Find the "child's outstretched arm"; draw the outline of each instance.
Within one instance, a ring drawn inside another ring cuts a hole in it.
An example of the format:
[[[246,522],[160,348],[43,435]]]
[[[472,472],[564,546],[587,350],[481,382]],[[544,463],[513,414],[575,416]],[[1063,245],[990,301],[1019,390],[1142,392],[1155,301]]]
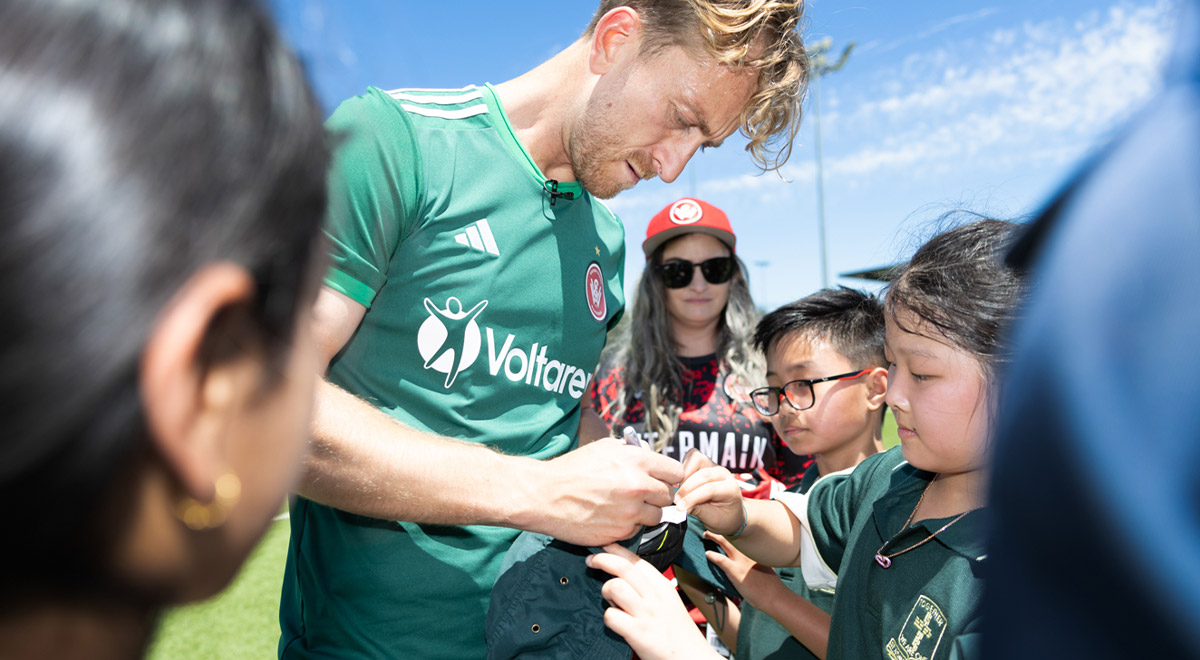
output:
[[[786,506],[776,501],[746,499],[742,497],[740,485],[728,470],[715,464],[701,452],[693,450],[684,459],[684,479],[676,494],[675,503],[699,518],[707,530],[723,535],[749,557],[762,564],[775,567],[800,565],[801,524]]]
[[[797,640],[803,644],[817,657],[822,659],[826,658],[831,621],[830,614],[787,587],[774,570],[757,563],[742,553],[726,538],[706,532],[705,536],[717,543],[726,554],[712,551],[706,552],[706,557],[723,571],[745,601],[775,620]],[[736,655],[737,628],[727,631],[734,643],[725,642]]]
[[[615,576],[602,586],[602,595],[614,606],[607,609],[604,616],[605,625],[624,638],[641,659],[648,660],[723,660],[700,633],[670,582],[653,566],[628,550],[616,544],[605,546],[605,552],[589,555],[586,560],[589,567],[605,571]]]

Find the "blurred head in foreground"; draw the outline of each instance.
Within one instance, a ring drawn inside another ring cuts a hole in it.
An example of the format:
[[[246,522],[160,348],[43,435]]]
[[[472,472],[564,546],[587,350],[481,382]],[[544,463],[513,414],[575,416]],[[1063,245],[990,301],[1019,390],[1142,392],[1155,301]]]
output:
[[[163,604],[208,597],[226,584],[267,527],[296,475],[306,439],[314,375],[312,339],[304,321],[317,285],[316,243],[325,204],[324,178],[327,156],[320,112],[301,68],[260,6],[239,0],[7,0],[0,7],[0,377],[0,498],[8,504],[6,543],[0,545],[0,656],[21,655],[13,639],[36,645],[38,635],[21,634],[21,620],[59,611],[63,620],[95,612],[111,618],[138,611],[146,621]]]

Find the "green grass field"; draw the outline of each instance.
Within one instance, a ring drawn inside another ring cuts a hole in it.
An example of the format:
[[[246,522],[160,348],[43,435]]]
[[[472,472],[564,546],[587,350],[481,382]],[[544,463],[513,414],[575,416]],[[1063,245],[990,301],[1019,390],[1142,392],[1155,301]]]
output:
[[[276,616],[287,550],[289,527],[286,519],[274,523],[241,572],[228,589],[209,601],[172,610],[166,614],[149,654],[150,660],[233,660],[274,658],[280,632]],[[884,445],[889,448],[898,444],[895,421],[890,413],[885,419],[883,433]]]
[[[882,432],[882,439],[884,448],[889,449],[900,444],[897,434],[897,424],[894,417],[890,412],[885,416]]]
[[[234,660],[275,658],[279,632],[277,612],[289,537],[288,520],[274,522],[232,584],[219,595],[207,601],[169,611],[164,617],[148,657],[152,660]]]

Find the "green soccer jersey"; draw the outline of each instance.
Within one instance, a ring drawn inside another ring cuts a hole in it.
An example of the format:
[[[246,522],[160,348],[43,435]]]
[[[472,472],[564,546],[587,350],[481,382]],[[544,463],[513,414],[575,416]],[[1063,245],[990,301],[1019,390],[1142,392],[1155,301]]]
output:
[[[615,215],[575,183],[558,183],[557,196],[515,136],[491,87],[451,90],[371,90],[342,104],[327,123],[337,147],[331,172],[328,235],[332,264],[325,284],[368,307],[359,329],[330,367],[329,379],[413,428],[489,445],[505,453],[549,459],[570,449],[578,432],[579,404],[610,329],[623,309],[624,231]],[[298,498],[291,513],[292,534],[281,604],[281,658],[482,658],[484,654],[484,621],[491,587],[517,530],[483,526],[451,527],[369,519]],[[445,465],[443,488],[472,488],[471,481]]]
[[[737,638],[737,660],[806,660],[816,657],[773,618],[748,603],[743,603]],[[790,590],[812,602],[828,613],[832,611],[835,591],[831,588],[809,589],[799,567],[784,567],[775,569],[782,581]],[[818,479],[818,470],[815,462],[805,472],[800,482],[786,492],[806,494]]]
[[[938,660],[964,657],[975,645],[980,625],[979,605],[983,583],[983,510],[973,511],[927,542],[920,543],[955,517],[917,521],[905,529],[905,523],[933,476],[906,463],[898,447],[864,460],[854,471],[820,480],[806,495],[784,500],[805,526],[802,570],[809,585],[836,585],[836,592],[827,658],[838,659]],[[886,569],[875,560],[875,553],[889,540],[885,555],[912,549],[894,556]]]

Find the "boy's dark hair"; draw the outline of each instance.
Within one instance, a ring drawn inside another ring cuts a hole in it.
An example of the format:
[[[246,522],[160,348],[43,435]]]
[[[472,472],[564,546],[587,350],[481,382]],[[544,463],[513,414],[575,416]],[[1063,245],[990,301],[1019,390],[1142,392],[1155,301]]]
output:
[[[875,295],[844,287],[824,289],[775,310],[760,319],[754,338],[754,345],[763,353],[783,336],[801,332],[810,337],[826,339],[839,352],[859,368],[887,365],[884,355],[884,320],[882,304]]]

